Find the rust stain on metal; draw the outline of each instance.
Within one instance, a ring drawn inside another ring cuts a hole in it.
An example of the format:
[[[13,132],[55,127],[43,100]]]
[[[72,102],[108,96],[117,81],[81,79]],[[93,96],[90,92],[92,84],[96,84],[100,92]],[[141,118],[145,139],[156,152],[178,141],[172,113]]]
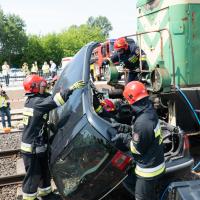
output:
[[[188,17],[184,17],[183,19],[182,17],[182,21],[188,21]]]
[[[192,21],[193,31],[195,27],[195,12],[192,12]],[[195,39],[196,36],[193,32],[192,38]]]
[[[195,18],[195,12],[192,12],[192,23],[194,26]]]

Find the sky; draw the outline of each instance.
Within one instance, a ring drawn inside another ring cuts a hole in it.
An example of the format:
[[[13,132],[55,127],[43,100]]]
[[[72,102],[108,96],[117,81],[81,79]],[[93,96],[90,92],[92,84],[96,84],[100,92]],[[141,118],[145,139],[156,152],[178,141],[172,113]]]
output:
[[[111,23],[113,27],[113,31],[110,32],[110,38],[115,38],[132,34],[136,33],[136,0],[72,0],[0,0],[0,6],[3,10],[5,14],[15,14],[20,16],[24,21],[26,25],[26,32],[31,34],[44,35],[55,32],[58,33],[72,25],[80,25],[86,23],[88,18],[91,16],[96,17],[100,16],[105,16]]]

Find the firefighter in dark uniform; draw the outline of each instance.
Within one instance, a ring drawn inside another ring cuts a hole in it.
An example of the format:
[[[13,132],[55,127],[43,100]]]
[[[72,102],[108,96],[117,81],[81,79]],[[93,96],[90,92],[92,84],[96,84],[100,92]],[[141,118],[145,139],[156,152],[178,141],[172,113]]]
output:
[[[128,179],[131,177],[135,179],[135,196],[136,200],[156,200],[156,193],[155,188],[157,184],[159,179],[165,170],[164,154],[163,150],[162,139],[161,131],[158,117],[154,108],[148,97],[148,94],[144,84],[138,81],[132,81],[126,85],[124,90],[123,95],[130,105],[131,105],[133,114],[133,119],[131,129],[126,127],[129,125],[117,124],[113,126],[117,128],[119,134],[118,134],[111,140],[114,141],[121,140],[131,151],[133,155],[134,159],[136,163],[135,172],[134,172],[136,176],[130,175]],[[119,132],[131,132],[132,133],[121,133]]]
[[[142,66],[142,70],[147,70],[149,69],[148,65],[146,61],[146,55],[142,49],[141,52],[141,57],[140,55],[140,51],[139,47],[134,43],[136,42],[130,42],[132,43],[128,44],[127,40],[123,37],[115,40],[114,44],[114,48],[115,52],[114,53],[111,57],[111,61],[114,63],[115,63],[119,62],[123,67],[128,69],[128,78],[127,82],[133,81],[135,80],[139,80],[138,74],[140,73],[140,61],[141,59]],[[147,74],[145,72],[141,74],[143,75]]]
[[[24,80],[23,84],[26,94],[27,98],[24,109],[23,116],[24,130],[23,132],[21,146],[22,155],[24,162],[26,174],[22,187],[23,193],[23,200],[36,200],[38,195],[42,200],[51,200],[62,199],[59,195],[53,193],[50,180],[51,180],[50,172],[48,166],[47,141],[47,134],[46,130],[47,126],[47,116],[49,111],[55,108],[64,104],[75,89],[81,88],[85,85],[83,81],[79,81],[74,84],[69,88],[53,96],[45,92],[47,85],[45,79],[37,75],[30,75]]]

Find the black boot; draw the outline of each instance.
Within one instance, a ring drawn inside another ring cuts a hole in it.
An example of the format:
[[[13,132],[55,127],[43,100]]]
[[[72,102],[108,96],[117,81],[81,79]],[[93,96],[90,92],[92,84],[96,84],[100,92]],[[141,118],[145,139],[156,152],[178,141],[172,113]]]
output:
[[[52,192],[47,195],[39,198],[42,200],[62,200],[62,197],[58,194],[56,194]]]

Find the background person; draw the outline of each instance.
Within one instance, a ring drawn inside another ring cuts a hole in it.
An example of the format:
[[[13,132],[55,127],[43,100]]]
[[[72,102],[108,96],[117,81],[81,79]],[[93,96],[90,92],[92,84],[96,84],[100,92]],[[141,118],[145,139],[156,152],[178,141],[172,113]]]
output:
[[[54,77],[57,73],[57,68],[55,63],[51,60],[50,63],[51,66],[50,67],[51,75],[53,79]]]
[[[6,61],[5,61],[3,65],[2,66],[2,73],[5,79],[6,86],[9,86],[9,79],[10,67]]]
[[[38,74],[38,68],[37,64],[33,63],[31,69],[31,74]]]
[[[2,88],[2,85],[0,85],[0,112],[2,120],[2,124],[4,131],[6,128],[6,123],[5,116],[7,116],[8,129],[9,128],[11,128],[11,121],[10,106],[10,102],[8,102],[9,98],[6,93]]]
[[[28,65],[25,61],[22,66],[22,71],[24,72],[25,76],[29,75],[30,73]]]
[[[42,70],[44,78],[47,79],[49,77],[50,69],[50,68],[47,62],[45,61],[42,67]]]

